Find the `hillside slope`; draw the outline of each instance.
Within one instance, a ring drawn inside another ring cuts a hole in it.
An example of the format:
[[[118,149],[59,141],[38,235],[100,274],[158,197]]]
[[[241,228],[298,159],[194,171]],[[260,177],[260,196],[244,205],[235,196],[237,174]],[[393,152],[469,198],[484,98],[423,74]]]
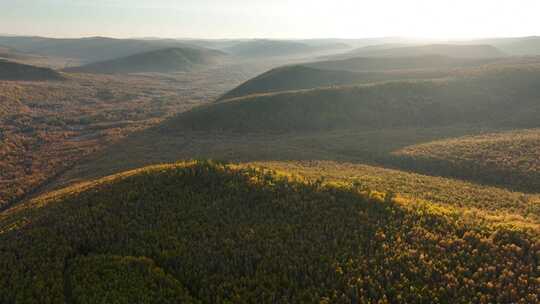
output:
[[[298,65],[293,66],[287,66],[274,69],[260,75],[244,83],[223,95],[220,99],[221,100],[261,93],[265,93],[321,87],[346,84],[361,83],[379,79],[384,79],[383,75],[373,75],[356,73],[339,71],[327,71]]]
[[[232,99],[197,108],[182,114],[164,126],[163,130],[188,129],[209,131],[260,132],[315,131],[354,128],[385,128],[415,126],[423,127],[462,124],[487,124],[493,126],[516,127],[538,127],[540,108],[539,100],[540,92],[536,89],[540,84],[540,67],[529,66],[504,68],[480,69],[452,80],[433,81],[400,82],[354,87],[340,87],[286,92],[264,95],[256,95]]]
[[[9,59],[16,59],[22,56],[22,54],[11,48],[0,45],[0,58]]]
[[[371,303],[380,301],[409,303],[537,302],[539,239],[522,231],[502,228],[495,230],[481,224],[464,221],[455,211],[423,203],[401,204],[382,194],[360,192],[356,189],[287,180],[261,170],[197,162],[147,168],[111,177],[89,184],[51,194],[0,214],[0,302],[5,303],[52,303],[77,302],[154,303],[158,298],[160,303],[271,303],[282,302],[305,303]],[[135,298],[142,293],[153,297]]]
[[[434,70],[454,68],[474,67],[497,62],[501,59],[491,58],[485,58],[481,59],[471,58],[457,58],[439,55],[421,55],[412,57],[392,57],[388,58],[382,57],[357,57],[339,60],[322,61],[304,64],[306,66],[319,69],[330,70],[360,72],[370,72],[394,70],[419,70],[430,69]]]
[[[488,134],[477,136],[469,136],[436,141],[406,147],[393,153],[405,168],[409,163],[419,170],[430,173],[435,172],[449,176],[477,180],[492,184],[512,186],[516,189],[536,192],[540,191],[540,130],[532,129]]]
[[[480,67],[489,68],[497,66],[531,65],[540,63],[540,58],[535,57],[498,58],[480,59],[456,58],[435,55],[429,56],[385,58],[379,57],[365,57],[331,61],[321,61],[281,67],[273,69],[254,78],[249,80],[223,95],[220,100],[257,94],[293,90],[311,89],[320,87],[337,86],[401,80],[407,80],[436,79],[457,76],[466,74],[468,70],[474,70]]]
[[[0,80],[13,80],[30,81],[57,80],[61,80],[64,78],[59,73],[51,69],[16,63],[0,59]]]
[[[536,36],[531,36],[529,37],[505,38],[486,39],[474,41],[474,43],[483,44],[487,44],[492,45],[496,47],[506,53],[517,56],[534,55],[540,55],[540,37]]]
[[[69,72],[96,73],[112,74],[119,73],[156,72],[169,72],[190,70],[198,66],[213,64],[218,62],[218,58],[224,55],[222,52],[216,51],[205,50],[185,48],[171,48],[161,50],[148,52],[102,62],[93,63],[79,67],[68,68],[64,71]]]

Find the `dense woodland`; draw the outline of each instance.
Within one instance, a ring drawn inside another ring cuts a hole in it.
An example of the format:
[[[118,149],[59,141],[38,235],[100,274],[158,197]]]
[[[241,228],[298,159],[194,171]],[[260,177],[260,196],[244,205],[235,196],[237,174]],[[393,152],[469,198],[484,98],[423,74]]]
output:
[[[360,185],[350,188],[287,180],[266,171],[201,162],[149,168],[106,179],[80,189],[74,188],[33,201],[5,213],[1,216],[0,253],[0,285],[3,291],[0,300],[5,303],[47,303],[103,301],[112,295],[102,282],[109,282],[118,291],[127,291],[114,298],[116,303],[130,303],[130,296],[140,294],[139,286],[146,288],[148,297],[140,296],[137,302],[154,303],[157,298],[166,303],[198,303],[273,303],[280,302],[299,303],[433,303],[464,302],[485,303],[496,302],[537,303],[540,285],[538,269],[540,240],[524,231],[502,228],[493,229],[481,224],[457,221],[458,212],[428,204],[408,204],[404,206],[394,201],[392,194],[370,193]]]
[[[398,157],[394,160],[400,167],[413,167],[426,173],[436,173],[489,183],[529,192],[538,192],[540,188],[540,129],[531,129],[455,138],[406,147],[393,153]]]
[[[247,96],[217,103],[181,114],[177,119],[169,123],[165,128],[183,127],[195,130],[229,131],[246,133],[251,132],[280,132],[333,130],[337,129],[427,127],[466,124],[483,124],[502,127],[538,127],[538,117],[540,92],[536,89],[540,84],[540,67],[536,65],[495,67],[472,69],[465,74],[448,80],[393,82],[372,85],[336,87]]]

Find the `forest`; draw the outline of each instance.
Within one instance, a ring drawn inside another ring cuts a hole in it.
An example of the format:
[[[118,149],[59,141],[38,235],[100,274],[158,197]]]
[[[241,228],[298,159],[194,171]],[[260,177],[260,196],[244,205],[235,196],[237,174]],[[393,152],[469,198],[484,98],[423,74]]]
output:
[[[372,192],[361,185],[328,185],[318,181],[292,180],[272,171],[250,167],[198,161],[146,168],[110,177],[84,186],[67,189],[36,199],[2,215],[0,219],[0,288],[5,291],[0,296],[3,303],[53,303],[69,301],[88,303],[111,298],[116,303],[156,303],[157,298],[163,303],[300,303],[446,303],[450,302],[499,303],[537,303],[540,284],[538,266],[540,239],[527,231],[460,220],[460,211],[427,203],[400,204],[391,193]]]

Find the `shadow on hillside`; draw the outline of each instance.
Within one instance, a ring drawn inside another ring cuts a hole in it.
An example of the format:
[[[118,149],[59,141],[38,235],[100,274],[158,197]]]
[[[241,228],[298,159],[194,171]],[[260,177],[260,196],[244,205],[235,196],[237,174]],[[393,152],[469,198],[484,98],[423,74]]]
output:
[[[77,182],[98,178],[116,173],[149,165],[174,162],[187,159],[210,159],[234,162],[276,161],[303,161],[326,160],[359,164],[367,164],[391,168],[405,169],[409,171],[434,175],[451,176],[447,174],[437,174],[429,172],[420,166],[416,168],[408,162],[401,163],[391,156],[392,152],[408,146],[444,138],[483,133],[485,129],[475,126],[456,126],[439,128],[412,128],[377,130],[345,130],[315,133],[257,134],[214,133],[185,131],[169,133],[157,127],[133,134],[97,153],[73,168],[51,184],[46,190],[58,188]]]

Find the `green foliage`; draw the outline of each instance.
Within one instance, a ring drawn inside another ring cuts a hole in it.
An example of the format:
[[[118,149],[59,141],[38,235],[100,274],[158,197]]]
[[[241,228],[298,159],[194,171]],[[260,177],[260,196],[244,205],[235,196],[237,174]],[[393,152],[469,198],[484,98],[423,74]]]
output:
[[[329,161],[273,161],[271,162],[255,162],[254,165],[298,175],[311,179],[324,177],[332,183],[349,184],[356,187],[360,186],[372,191],[378,191],[384,193],[395,193],[398,199],[417,201],[426,201],[443,206],[449,206],[463,210],[470,210],[475,216],[488,215],[494,222],[511,223],[518,223],[522,221],[536,225],[540,222],[540,194],[528,194],[452,179],[418,174],[366,165]]]
[[[151,260],[147,258],[108,256],[91,256],[74,259],[67,273],[68,277],[69,295],[71,301],[82,304],[103,303],[129,304],[134,303],[196,303],[176,279],[168,275]]]
[[[523,191],[537,193],[540,188],[540,130],[535,129],[486,134],[477,136],[468,136],[437,141],[406,147],[393,153],[397,157],[394,161],[397,165],[407,168],[414,168],[419,171],[475,180],[486,183],[495,184]]]
[[[170,166],[158,166],[103,179],[95,184],[54,193],[0,214],[0,297],[1,303],[64,303],[70,295],[87,295],[76,286],[102,291],[106,283],[96,282],[99,277],[109,277],[115,289],[129,288],[119,280],[128,274],[134,278],[130,286],[154,286],[152,282],[165,282],[158,291],[178,290],[180,296],[188,294],[204,303],[404,303],[470,303],[509,302],[538,303],[540,242],[537,236],[524,232],[501,228],[495,231],[481,225],[464,221],[453,211],[422,203],[401,206],[382,196],[360,194],[354,189],[288,180],[266,171],[204,162],[195,162]],[[127,299],[123,293],[111,301]]]

